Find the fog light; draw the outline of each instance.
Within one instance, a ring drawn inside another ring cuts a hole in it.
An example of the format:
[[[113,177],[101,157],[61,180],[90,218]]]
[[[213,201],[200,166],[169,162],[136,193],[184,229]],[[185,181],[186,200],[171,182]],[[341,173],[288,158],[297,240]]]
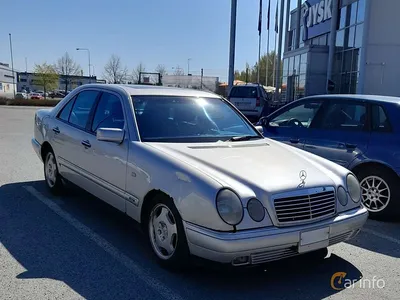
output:
[[[346,206],[348,202],[347,194],[345,190],[342,186],[339,186],[338,190],[337,191],[337,196],[340,203],[344,206]]]
[[[232,261],[232,265],[235,266],[246,265],[250,263],[250,259],[249,256],[241,256],[236,258]]]

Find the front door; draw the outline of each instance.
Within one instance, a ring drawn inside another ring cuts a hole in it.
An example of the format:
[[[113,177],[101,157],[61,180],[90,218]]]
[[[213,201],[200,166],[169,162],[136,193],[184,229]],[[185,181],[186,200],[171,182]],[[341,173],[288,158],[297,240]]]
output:
[[[306,100],[302,100],[295,102],[288,106],[275,112],[267,118],[268,122],[267,126],[264,126],[264,136],[269,137],[275,140],[280,141],[301,149],[304,147],[304,143],[314,119],[317,115],[321,106],[322,101],[318,99],[308,99]]]
[[[320,117],[311,129],[305,143],[304,150],[308,151],[332,161],[347,168],[357,157],[361,156],[367,152],[370,138],[370,132],[368,128],[368,113],[367,106],[363,101],[350,100],[342,99],[333,99],[327,102]]]

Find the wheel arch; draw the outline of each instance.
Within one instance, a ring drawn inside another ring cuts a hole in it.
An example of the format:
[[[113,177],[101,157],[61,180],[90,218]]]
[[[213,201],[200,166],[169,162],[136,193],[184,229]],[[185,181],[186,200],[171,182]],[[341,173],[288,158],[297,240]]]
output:
[[[141,208],[140,217],[139,223],[140,223],[143,229],[145,225],[146,227],[146,221],[149,211],[151,208],[152,200],[158,195],[167,197],[171,199],[174,204],[175,206],[175,204],[172,197],[163,191],[158,189],[153,189],[148,192],[143,199],[143,203]]]
[[[357,174],[362,170],[369,168],[375,169],[373,168],[379,168],[383,169],[394,176],[400,177],[399,176],[392,167],[382,162],[376,161],[365,161],[367,162],[362,162],[352,167],[351,170],[355,175],[359,175]]]
[[[43,162],[45,162],[46,156],[46,154],[50,151],[52,151],[52,148],[49,142],[45,141],[41,146],[41,152],[40,152]]]

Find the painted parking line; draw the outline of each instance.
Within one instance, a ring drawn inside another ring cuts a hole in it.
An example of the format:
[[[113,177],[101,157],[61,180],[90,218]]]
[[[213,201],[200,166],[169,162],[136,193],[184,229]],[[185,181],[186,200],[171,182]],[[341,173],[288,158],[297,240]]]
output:
[[[149,286],[157,292],[164,298],[170,300],[181,300],[182,298],[177,294],[159,281],[150,276],[132,260],[121,252],[102,237],[94,232],[88,227],[82,223],[65,211],[58,205],[50,199],[42,194],[33,187],[31,186],[24,186],[25,189],[36,198],[48,207],[59,216],[65,220],[82,234],[91,240],[123,265],[133,272]]]
[[[397,244],[400,245],[400,240],[384,234],[377,232],[377,231],[366,228],[364,228],[363,227],[362,232],[365,232],[374,235],[378,237],[386,240]]]

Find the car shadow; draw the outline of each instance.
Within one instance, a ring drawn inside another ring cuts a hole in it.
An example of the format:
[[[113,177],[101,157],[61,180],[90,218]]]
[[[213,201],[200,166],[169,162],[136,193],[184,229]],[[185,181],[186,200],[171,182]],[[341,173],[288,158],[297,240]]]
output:
[[[26,271],[6,274],[19,280],[49,278],[63,282],[81,296],[88,299],[144,299],[161,298],[156,288],[147,286],[143,276],[147,276],[159,282],[184,299],[247,299],[259,297],[294,299],[305,298],[319,299],[331,296],[339,291],[332,288],[331,279],[336,272],[345,272],[348,279],[357,280],[362,277],[360,270],[345,259],[333,254],[318,263],[313,263],[300,257],[252,268],[221,268],[216,264],[197,265],[182,273],[172,273],[161,268],[154,261],[152,254],[135,222],[100,200],[75,187],[71,186],[66,196],[54,197],[48,193],[42,181],[6,184],[0,187],[0,242],[8,252]],[[27,191],[26,186],[32,187],[42,195],[49,199],[75,220],[81,223],[106,241],[135,264],[135,268],[128,268],[90,239],[79,231]],[[339,287],[335,280],[334,286]]]

